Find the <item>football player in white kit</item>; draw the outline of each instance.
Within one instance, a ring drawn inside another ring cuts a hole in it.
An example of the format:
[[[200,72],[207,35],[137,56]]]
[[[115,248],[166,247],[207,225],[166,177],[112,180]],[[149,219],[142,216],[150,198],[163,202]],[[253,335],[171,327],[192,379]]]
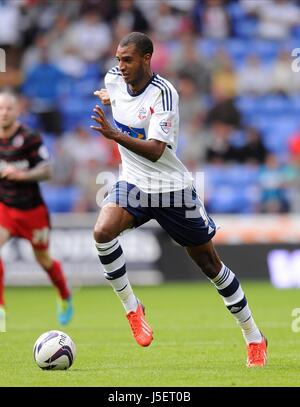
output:
[[[193,181],[187,170],[176,155],[179,119],[178,110],[179,97],[176,90],[169,81],[152,72],[150,63],[153,50],[152,40],[146,35],[138,32],[132,32],[121,40],[116,52],[118,65],[109,70],[105,77],[105,88],[95,92],[103,104],[111,104],[114,126],[109,123],[102,109],[96,104],[92,118],[97,123],[90,127],[105,137],[117,143],[122,158],[122,174],[111,192],[105,199],[94,229],[94,237],[97,250],[105,275],[123,304],[134,338],[140,346],[149,346],[153,339],[153,332],[145,317],[144,306],[134,294],[127,275],[124,255],[118,239],[119,235],[127,229],[137,227],[151,219],[156,219],[172,238],[183,247],[216,288],[223,299],[226,306],[240,326],[247,346],[247,367],[264,366],[267,360],[267,341],[258,328],[255,323],[243,291],[235,274],[222,263],[211,241],[217,230],[213,221],[207,214],[193,186]]]

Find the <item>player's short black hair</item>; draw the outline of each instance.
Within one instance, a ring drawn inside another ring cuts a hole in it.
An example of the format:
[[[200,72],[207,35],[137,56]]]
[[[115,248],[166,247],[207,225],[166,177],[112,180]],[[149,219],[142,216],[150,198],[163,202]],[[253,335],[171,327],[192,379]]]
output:
[[[148,53],[152,55],[153,53],[153,45],[152,41],[146,34],[139,32],[132,32],[127,35],[123,37],[119,44],[122,47],[127,46],[130,44],[134,44],[141,55],[143,56]]]

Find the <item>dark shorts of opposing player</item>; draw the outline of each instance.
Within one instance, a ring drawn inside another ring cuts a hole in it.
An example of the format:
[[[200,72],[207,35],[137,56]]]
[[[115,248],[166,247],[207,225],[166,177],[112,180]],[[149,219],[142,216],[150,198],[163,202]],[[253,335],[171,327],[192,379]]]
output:
[[[103,205],[110,202],[122,207],[135,217],[135,228],[147,222],[151,219],[155,219],[178,244],[185,247],[189,247],[204,244],[211,240],[216,232],[216,226],[213,220],[207,215],[203,205],[198,196],[194,188],[187,188],[183,190],[173,191],[169,193],[149,194],[142,191],[136,186],[125,181],[120,181],[115,184],[110,193],[103,201]]]
[[[23,210],[7,206],[0,201],[0,227],[6,229],[12,237],[24,238],[30,242],[34,249],[39,250],[43,250],[48,249],[49,243],[49,234],[50,226],[49,213],[47,207],[43,204],[31,209]]]

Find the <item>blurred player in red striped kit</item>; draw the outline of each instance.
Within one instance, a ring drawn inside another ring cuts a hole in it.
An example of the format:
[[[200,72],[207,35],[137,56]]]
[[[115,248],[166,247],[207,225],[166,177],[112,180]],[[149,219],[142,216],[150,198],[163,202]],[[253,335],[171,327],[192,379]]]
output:
[[[57,315],[59,322],[64,325],[70,321],[73,311],[71,294],[66,282],[60,263],[49,255],[49,234],[50,226],[48,210],[41,195],[38,183],[51,178],[51,167],[48,160],[48,153],[39,134],[18,123],[18,103],[16,97],[9,93],[0,93],[0,249],[11,237],[24,238],[31,243],[36,260],[45,271],[58,292],[59,296]],[[0,257],[0,332],[6,332],[6,315],[4,303],[4,272],[3,263]]]

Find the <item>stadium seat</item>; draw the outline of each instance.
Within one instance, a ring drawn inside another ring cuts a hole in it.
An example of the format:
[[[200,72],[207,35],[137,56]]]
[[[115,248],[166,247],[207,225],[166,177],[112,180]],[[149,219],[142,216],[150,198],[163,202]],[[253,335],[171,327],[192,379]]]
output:
[[[75,204],[80,196],[80,192],[78,187],[74,186],[57,186],[42,183],[41,186],[43,196],[48,207],[50,212],[59,213],[71,212],[73,209]]]
[[[221,44],[221,42],[220,41],[216,41],[209,39],[201,38],[201,40],[197,42],[197,46],[199,49],[200,54],[204,56],[202,57],[212,57],[216,52],[216,51]]]
[[[288,158],[288,140],[292,133],[298,129],[300,124],[299,118],[294,115],[285,115],[278,118],[274,117],[272,121],[265,128],[263,132],[263,140],[268,150],[274,153],[279,157],[281,161],[286,161]]]
[[[298,40],[300,40],[300,25],[296,25],[298,26],[293,27],[291,31],[291,33],[292,37]]]
[[[238,37],[248,39],[253,37],[256,33],[258,24],[256,19],[254,18],[243,18],[235,23],[234,25],[234,29],[235,33]]]
[[[291,102],[289,98],[284,96],[276,95],[269,94],[259,99],[258,108],[261,112],[274,114],[280,114],[289,113],[291,110]]]
[[[57,142],[57,139],[55,135],[48,133],[43,133],[42,137],[43,141],[43,142],[47,148],[51,156],[53,156],[55,151],[55,147]]]
[[[204,172],[207,191],[213,191],[213,193],[206,196],[206,203],[210,212],[217,213],[249,213],[253,212],[255,203],[257,202],[257,185],[256,187],[259,168],[238,165],[218,166],[210,165],[205,167]]]
[[[247,15],[244,9],[239,2],[231,2],[226,7],[228,14],[230,17],[234,34],[236,36],[239,38],[249,38],[255,36],[257,29],[257,18],[252,16]]]
[[[243,114],[252,114],[257,111],[257,105],[258,97],[246,95],[241,95],[237,98],[236,99],[236,104]]]
[[[261,58],[262,62],[268,63],[274,60],[275,60],[276,57],[281,44],[276,41],[260,40],[255,39],[257,40],[252,40],[249,42],[249,46],[247,49],[249,54],[257,54]]]

